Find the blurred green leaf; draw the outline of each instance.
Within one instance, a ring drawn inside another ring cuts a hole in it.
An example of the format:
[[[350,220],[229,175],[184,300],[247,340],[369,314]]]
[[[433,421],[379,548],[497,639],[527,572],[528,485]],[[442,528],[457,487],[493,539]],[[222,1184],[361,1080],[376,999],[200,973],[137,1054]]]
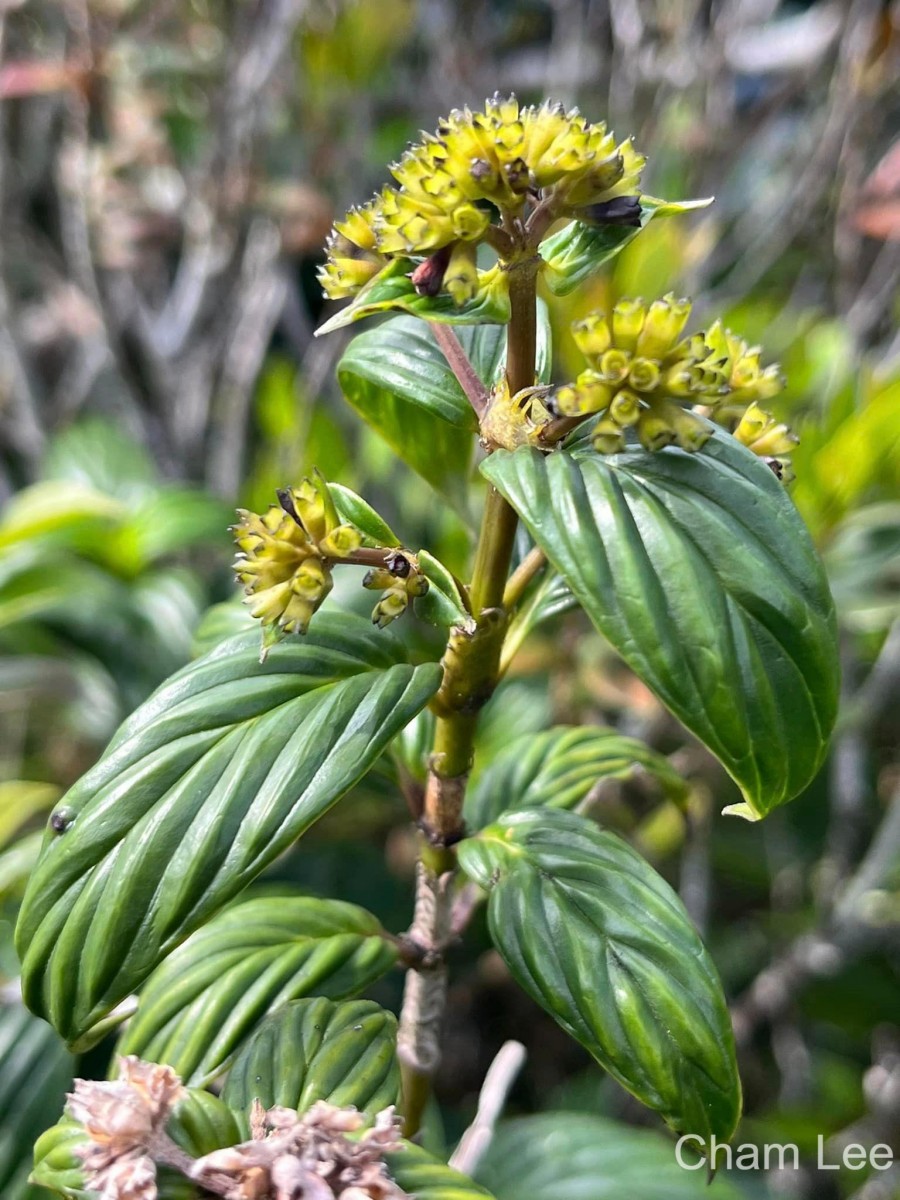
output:
[[[708,1186],[706,1170],[685,1170],[677,1164],[673,1142],[656,1134],[604,1118],[565,1112],[557,1112],[500,1122],[476,1175],[501,1200],[648,1200],[739,1200],[743,1193],[719,1175],[713,1184]]]
[[[677,202],[666,202],[644,195],[641,199],[641,227],[604,224],[591,224],[573,220],[541,243],[540,254],[545,263],[542,277],[553,296],[566,296],[625,248],[654,217],[681,214],[708,206],[713,200],[707,199]]]
[[[59,796],[59,788],[52,784],[20,780],[0,781],[0,848],[5,847],[16,833],[20,831],[33,817],[48,810]]]
[[[3,1003],[0,1007],[0,1192],[4,1197],[12,1195],[14,1185],[23,1184],[30,1168],[34,1141],[53,1121],[61,1110],[73,1074],[73,1060],[56,1034],[45,1022],[32,1016],[20,1005]]]

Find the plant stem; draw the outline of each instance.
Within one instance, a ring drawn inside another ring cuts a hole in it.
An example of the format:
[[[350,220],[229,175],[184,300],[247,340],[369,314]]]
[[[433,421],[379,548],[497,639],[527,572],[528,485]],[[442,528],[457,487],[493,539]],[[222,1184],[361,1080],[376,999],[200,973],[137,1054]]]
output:
[[[546,564],[547,560],[541,547],[534,546],[510,577],[506,585],[503,596],[503,606],[508,612],[518,603],[533,578]]]
[[[438,715],[423,806],[421,845],[414,920],[408,936],[420,950],[422,962],[408,969],[398,1039],[398,1053],[401,1063],[405,1114],[404,1135],[411,1138],[419,1131],[431,1089],[431,1079],[439,1061],[440,1035],[446,996],[446,972],[442,952],[452,928],[454,856],[450,847],[464,836],[462,813],[479,712],[497,684],[506,620],[504,601],[517,524],[517,515],[495,488],[488,488],[469,592],[474,628],[455,627],[451,632],[443,659],[444,681],[432,705]],[[507,383],[511,396],[534,385],[536,348],[536,278],[539,261],[533,254],[508,264],[511,314],[507,337]],[[536,570],[533,559],[528,572]]]

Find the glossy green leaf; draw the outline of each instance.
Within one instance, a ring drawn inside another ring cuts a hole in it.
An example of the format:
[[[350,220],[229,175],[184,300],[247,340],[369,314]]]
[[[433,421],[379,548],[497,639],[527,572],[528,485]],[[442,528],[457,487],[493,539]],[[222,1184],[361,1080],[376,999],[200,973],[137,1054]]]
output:
[[[477,1171],[477,1178],[492,1190],[497,1200],[623,1200],[740,1200],[743,1194],[720,1175],[708,1186],[706,1169],[685,1170],[677,1163],[673,1142],[655,1133],[597,1116],[564,1112],[554,1112],[501,1122]],[[685,1161],[690,1162],[689,1145],[684,1152]]]
[[[584,800],[598,781],[609,778],[625,779],[640,768],[654,776],[669,797],[681,801],[686,796],[686,784],[665,758],[639,741],[607,728],[560,726],[540,733],[513,739],[478,777],[466,795],[465,818],[469,829],[478,829],[498,819],[508,810],[538,807],[572,809]]]
[[[493,1200],[491,1194],[482,1186],[412,1143],[405,1143],[402,1148],[385,1156],[389,1173],[404,1193],[416,1200]]]
[[[544,265],[542,276],[551,292],[558,297],[567,295],[625,248],[652,219],[661,216],[675,215],[706,207],[712,203],[712,198],[678,202],[666,202],[645,195],[641,199],[641,227],[595,224],[573,221],[541,243],[540,252]]]
[[[429,582],[429,588],[425,595],[414,599],[414,609],[417,616],[428,623],[445,628],[458,625],[474,628],[474,623],[454,576],[444,565],[425,550],[420,550],[417,557],[421,572]]]
[[[355,905],[309,897],[267,896],[235,904],[190,937],[163,962],[142,989],[138,1010],[120,1039],[119,1052],[171,1065],[187,1084],[203,1085],[219,1075],[268,1014],[288,1001],[315,994],[339,1000],[359,993],[396,963],[397,951],[375,917]]]
[[[17,932],[25,1001],[70,1040],[84,1038],[90,1027],[141,984],[161,960],[241,890],[367,772],[396,733],[423,707],[440,683],[439,665],[409,666],[401,646],[358,617],[322,613],[306,637],[285,640],[260,664],[258,632],[233,638],[176,674],[126,721],[97,765],[63,797],[55,812],[62,831],[50,829],[21,910]]]
[[[236,1114],[221,1100],[211,1094],[191,1089],[175,1108],[165,1129],[173,1141],[193,1157],[199,1157],[241,1141],[245,1135]],[[34,1148],[34,1167],[31,1178],[34,1183],[73,1200],[94,1200],[95,1192],[85,1190],[82,1166],[78,1151],[86,1142],[83,1127],[67,1116],[63,1117],[39,1138]],[[198,1200],[208,1194],[174,1171],[166,1168],[158,1168],[158,1200]]]
[[[366,317],[392,311],[400,311],[429,321],[462,326],[509,322],[510,306],[504,279],[498,278],[493,287],[488,287],[461,306],[457,306],[448,293],[441,293],[433,297],[419,295],[409,275],[418,264],[413,259],[396,259],[383,269],[346,305],[316,331],[317,336],[332,332]]]
[[[320,1099],[339,1106],[353,1106],[371,1116],[398,1101],[400,1082],[395,1046],[397,1025],[395,1017],[371,1001],[347,1001],[338,1003],[322,998],[293,1001],[270,1016],[240,1053],[231,1070],[223,1092],[223,1100],[236,1111],[247,1112],[256,1098],[267,1108],[277,1104],[303,1112]]]
[[[72,1078],[73,1059],[49,1025],[28,1013],[20,1004],[5,1004],[0,1007],[0,1196],[12,1195],[14,1188],[23,1184],[29,1172],[34,1142],[60,1112]]]
[[[329,482],[328,487],[341,520],[352,524],[363,533],[363,545],[386,547],[396,547],[401,545],[400,541],[380,515],[360,496],[349,488],[337,483]]]
[[[740,1090],[730,1018],[716,971],[680,901],[666,882],[624,841],[577,814],[547,808],[511,813],[459,846],[459,861],[469,876],[490,891],[488,918],[492,939],[519,984],[617,1080],[679,1132],[723,1141],[732,1136],[740,1114]]]
[[[784,488],[764,463],[725,433],[718,432],[697,455],[670,448],[653,455],[637,448],[605,458],[584,447],[544,456],[529,448],[492,454],[481,470],[511,503],[602,634],[649,687],[722,762],[742,790],[745,803],[730,810],[755,820],[800,792],[816,774],[824,756],[837,707],[838,673],[834,611],[823,568],[805,527]]]

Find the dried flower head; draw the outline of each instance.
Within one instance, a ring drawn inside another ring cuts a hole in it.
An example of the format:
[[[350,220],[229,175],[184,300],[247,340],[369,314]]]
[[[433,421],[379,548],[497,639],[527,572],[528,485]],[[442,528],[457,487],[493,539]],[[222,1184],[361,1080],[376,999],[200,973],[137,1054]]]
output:
[[[330,298],[351,297],[393,259],[426,258],[410,272],[419,294],[433,296],[444,290],[458,306],[506,282],[496,268],[480,272],[475,262],[475,247],[489,240],[503,259],[523,248],[503,232],[514,219],[522,229],[529,211],[540,205],[544,214],[543,233],[556,217],[577,217],[588,222],[640,225],[639,180],[645,161],[628,140],[618,144],[603,123],[588,123],[578,111],[553,102],[522,108],[514,96],[494,96],[481,111],[455,110],[441,122],[435,135],[425,134],[391,168],[397,187],[387,187],[365,206],[353,209],[335,226],[319,281]]]
[[[148,1152],[155,1138],[162,1132],[175,1105],[184,1093],[180,1078],[167,1066],[143,1062],[135,1057],[119,1058],[119,1080],[111,1082],[76,1080],[74,1090],[68,1097],[68,1110],[72,1118],[84,1126],[89,1140],[80,1152],[83,1162],[86,1188],[99,1192],[102,1200],[156,1200],[156,1165]]]
[[[589,366],[573,383],[558,389],[551,403],[560,415],[601,414],[593,432],[593,444],[600,453],[616,453],[625,447],[625,431],[633,426],[642,445],[653,452],[673,442],[689,452],[699,450],[712,433],[700,413],[730,425],[759,401],[775,395],[783,385],[778,366],[760,367],[760,348],[752,347],[717,322],[705,332],[683,337],[691,309],[690,301],[669,294],[647,306],[641,299],[622,299],[608,316],[596,312],[573,324],[573,335]],[[748,439],[747,429],[739,438],[759,453],[782,454],[786,439],[795,440],[782,425],[779,437],[763,438],[761,425],[756,439]],[[776,444],[783,449],[761,449]]]
[[[205,1179],[228,1180],[231,1185],[228,1194],[231,1200],[325,1200],[403,1200],[405,1195],[389,1176],[383,1155],[400,1147],[399,1123],[392,1107],[378,1114],[374,1126],[364,1130],[365,1119],[353,1109],[343,1109],[321,1101],[302,1115],[288,1108],[254,1109],[254,1135],[249,1142],[214,1152],[195,1162],[190,1175],[202,1184]]]

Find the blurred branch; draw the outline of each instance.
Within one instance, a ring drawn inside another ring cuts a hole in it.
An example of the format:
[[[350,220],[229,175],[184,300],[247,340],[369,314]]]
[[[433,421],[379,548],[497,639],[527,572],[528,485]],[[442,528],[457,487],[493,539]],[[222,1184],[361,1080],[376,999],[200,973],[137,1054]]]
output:
[[[476,1116],[472,1124],[467,1128],[449,1161],[449,1165],[464,1174],[472,1175],[489,1147],[494,1135],[495,1127],[505,1105],[509,1092],[524,1064],[526,1056],[525,1046],[515,1041],[507,1041],[501,1048],[488,1071],[480,1092]]]

